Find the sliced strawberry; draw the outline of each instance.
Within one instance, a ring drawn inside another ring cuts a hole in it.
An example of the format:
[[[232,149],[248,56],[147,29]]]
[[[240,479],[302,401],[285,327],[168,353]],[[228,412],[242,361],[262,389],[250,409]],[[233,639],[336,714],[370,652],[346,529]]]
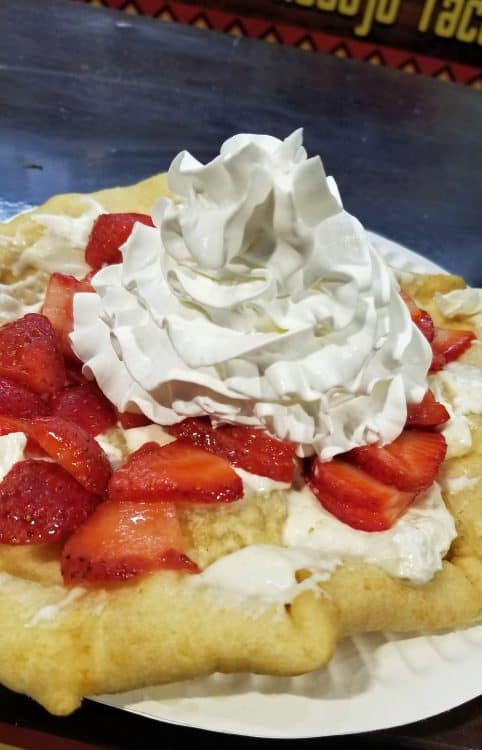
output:
[[[227,503],[238,499],[244,494],[241,480],[225,460],[209,453],[185,441],[178,440],[170,444],[164,446],[151,442],[145,444],[130,456],[124,466],[113,474],[108,489],[110,499],[120,501],[178,501],[212,503]]]
[[[72,362],[79,362],[71,347],[69,336],[73,328],[73,296],[79,292],[92,292],[93,288],[88,280],[79,280],[72,276],[54,272],[50,277],[48,284],[44,303],[41,311],[50,321],[58,337],[63,355]]]
[[[445,357],[441,354],[434,353],[433,355],[429,373],[432,374],[441,370],[445,367],[446,363]]]
[[[154,226],[150,216],[138,213],[113,213],[111,214],[102,214],[96,219],[91,232],[85,252],[85,260],[93,269],[97,269],[106,264],[121,263],[122,257],[119,249],[129,237],[136,221],[149,226]]]
[[[432,392],[428,390],[423,399],[419,404],[408,404],[407,409],[407,418],[406,427],[410,428],[421,427],[425,429],[437,427],[445,423],[449,420],[450,416],[446,408],[440,403],[436,401]]]
[[[401,290],[400,295],[408,307],[412,320],[417,326],[430,343],[434,337],[434,324],[432,319],[428,312],[418,307],[412,297],[405,291]]]
[[[24,432],[37,441],[40,447],[76,479],[81,485],[94,494],[102,495],[105,491],[111,474],[111,468],[107,456],[95,440],[79,426],[58,417],[49,417],[34,420]]]
[[[224,458],[231,464],[250,472],[276,480],[290,483],[293,479],[295,470],[295,444],[287,441],[283,441],[271,436],[263,430],[244,426],[224,425],[214,428],[208,418],[189,418],[176,425],[169,426],[167,430],[170,434],[179,439],[187,440],[195,445]]]
[[[55,332],[50,322],[45,316],[38,314],[27,314],[22,318],[6,324],[0,328],[0,375],[29,388],[37,393],[45,395],[50,395],[58,391],[63,387],[65,379],[65,368]]]
[[[82,362],[75,363],[67,360],[65,364],[66,366],[66,381],[68,385],[80,385],[91,382],[82,374]]]
[[[120,424],[124,429],[128,429],[138,427],[146,426],[153,423],[144,414],[132,412],[121,412],[117,411],[117,418]]]
[[[166,431],[175,438],[188,441],[193,444],[210,452],[214,453],[217,447],[215,436],[215,430],[212,426],[209,418],[186,418],[181,422],[165,427]]]
[[[30,420],[0,416],[0,433],[21,431],[26,433],[28,437],[36,441],[41,448],[90,492],[99,495],[104,493],[111,474],[111,469],[107,456],[95,440],[78,425],[58,417],[47,417]]]
[[[24,460],[15,464],[0,484],[0,543],[13,545],[40,544],[57,540],[76,530],[88,517],[99,502],[99,498],[86,490],[68,473],[55,463],[39,460]]]
[[[53,416],[62,418],[73,422],[81,427],[90,435],[95,436],[113,426],[116,422],[116,415],[114,409],[95,383],[91,382],[80,385],[66,387],[53,398],[51,404],[51,412]]]
[[[116,503],[107,501],[101,504],[90,518],[69,538],[62,553],[61,568],[64,581],[66,585],[91,584],[112,584],[162,569],[182,570],[191,573],[200,573],[198,566],[184,553],[185,543],[176,513],[176,509],[173,503],[153,503],[131,502]]]
[[[404,491],[418,491],[428,488],[433,482],[445,457],[447,447],[445,439],[440,433],[418,430],[406,430],[393,442],[384,446],[372,445],[354,449],[346,455],[347,459],[361,467],[368,473],[383,482]]]
[[[384,484],[357,467],[340,458],[335,458],[327,462],[321,462],[318,458],[313,462],[307,482],[322,505],[340,520],[354,528],[370,532],[381,531],[390,528],[412,502],[415,496],[413,492],[408,493]]]
[[[0,377],[0,414],[16,417],[34,418],[40,416],[46,416],[49,412],[48,406],[39,395],[25,386],[15,382],[6,378]]]
[[[471,331],[454,329],[445,329],[437,327],[435,330],[435,335],[432,342],[433,358],[431,368],[431,373],[444,368],[446,364],[459,358],[463,352],[467,350],[472,343],[476,338],[475,334]]]

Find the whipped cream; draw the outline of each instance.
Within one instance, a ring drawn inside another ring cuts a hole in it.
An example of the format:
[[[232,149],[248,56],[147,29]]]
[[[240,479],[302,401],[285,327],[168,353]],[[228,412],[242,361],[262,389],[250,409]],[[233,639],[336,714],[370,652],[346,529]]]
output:
[[[255,425],[299,444],[301,456],[315,451],[324,459],[373,441],[390,442],[402,431],[406,416],[406,402],[420,402],[427,387],[426,376],[431,356],[430,346],[410,318],[391,270],[386,266],[359,222],[343,209],[332,181],[327,180],[319,157],[308,159],[298,130],[283,141],[268,136],[240,135],[225,141],[218,157],[204,166],[184,151],[175,158],[169,170],[169,186],[180,200],[161,199],[154,211],[155,229],[138,223],[122,249],[123,263],[105,267],[92,278],[96,294],[77,294],[74,303],[75,326],[71,339],[75,351],[111,401],[123,412],[136,406],[154,422],[168,426],[190,416],[210,415],[213,421]]]
[[[465,474],[455,477],[445,477],[443,480],[443,486],[446,491],[453,493],[458,493],[473,488],[482,480],[482,476],[471,477],[464,473]]]
[[[0,482],[4,479],[16,463],[24,459],[24,451],[26,446],[27,440],[25,433],[21,432],[15,432],[0,436]]]
[[[198,576],[192,579],[193,585],[206,584],[233,598],[240,598],[244,601],[247,597],[275,604],[284,604],[293,600],[301,591],[309,589],[317,591],[317,582],[327,580],[340,562],[340,560],[319,558],[315,559],[308,550],[278,547],[273,545],[251,545],[221,558],[210,565]],[[297,581],[296,572],[304,569],[311,570],[312,576],[302,581]]]
[[[40,312],[45,292],[43,280],[31,276],[9,284],[0,283],[0,325],[23,316],[27,314]],[[25,298],[31,300],[30,304],[25,303]]]
[[[245,495],[249,494],[268,493],[282,490],[286,490],[290,488],[291,484],[249,472],[239,467],[233,466],[233,469],[237,475],[241,478]]]
[[[80,205],[82,210],[79,216],[72,216],[60,214],[45,214],[35,213],[31,215],[31,220],[40,226],[42,230],[39,239],[21,252],[12,269],[15,275],[21,275],[28,269],[32,268],[49,273],[57,272],[60,268],[64,274],[70,274],[80,279],[91,270],[84,259],[85,249],[94,221],[104,210],[98,202],[87,196],[79,196]]]
[[[382,532],[365,532],[351,528],[326,511],[307,486],[300,491],[292,490],[288,495],[288,516],[283,533],[283,547],[268,545],[251,545],[219,559],[209,566],[193,581],[194,585],[206,584],[231,598],[249,598],[272,604],[288,603],[303,590],[310,589],[316,591],[318,582],[327,580],[338,566],[347,561],[357,561],[377,565],[393,576],[420,585],[429,581],[442,566],[442,559],[456,535],[454,520],[446,508],[438,485],[434,484],[430,489],[420,495],[417,500],[392,528]],[[296,573],[301,570],[310,570],[310,577],[299,580]]]
[[[87,593],[87,589],[79,587],[73,587],[66,595],[54,603],[46,605],[38,610],[26,625],[26,627],[34,627],[41,623],[52,621],[57,619],[64,611],[68,611],[70,607]]]
[[[453,290],[444,294],[436,293],[435,298],[436,303],[441,313],[447,318],[451,319],[459,317],[468,317],[482,313],[482,289],[473,288],[467,287],[468,288]]]
[[[472,446],[472,436],[470,426],[470,414],[482,414],[482,373],[479,368],[459,362],[451,362],[442,370],[430,376],[429,381],[430,387],[436,399],[445,406],[450,416],[448,423],[443,427],[442,431],[447,443],[447,458],[462,456],[468,453]]]
[[[137,450],[143,445],[148,442],[157,442],[161,447],[177,440],[172,436],[159,425],[154,424],[144,426],[126,429],[122,430],[128,452],[131,453]]]
[[[106,455],[113,470],[118,469],[122,464],[124,460],[124,454],[120,447],[114,444],[107,434],[102,433],[94,438]]]
[[[448,364],[445,368],[434,375],[430,377],[431,383],[436,382],[438,386],[442,385],[443,392],[446,394],[453,408],[457,413],[468,414],[478,414],[482,413],[482,371],[477,367],[459,362],[455,361]]]
[[[442,559],[456,535],[455,524],[443,501],[439,485],[435,483],[430,489],[420,494],[402,517],[389,530],[378,532],[367,532],[351,528],[326,511],[307,486],[301,491],[291,491],[288,496],[289,513],[284,529],[284,543],[291,547],[310,550],[315,564],[322,560],[327,563],[343,560],[357,560],[376,565],[395,577],[405,579],[414,584],[424,584],[442,567]]]

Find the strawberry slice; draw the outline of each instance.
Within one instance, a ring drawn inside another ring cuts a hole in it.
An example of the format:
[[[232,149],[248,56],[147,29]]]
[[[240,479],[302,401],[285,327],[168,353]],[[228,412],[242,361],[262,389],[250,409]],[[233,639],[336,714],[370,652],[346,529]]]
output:
[[[477,338],[472,331],[455,329],[445,329],[437,327],[435,330],[435,335],[432,342],[433,358],[430,372],[435,372],[442,369],[446,364],[459,358],[463,352],[467,350],[472,343]]]
[[[0,414],[16,417],[34,418],[40,416],[46,416],[49,412],[48,406],[42,399],[39,394],[20,384],[6,378],[0,377]]]
[[[263,430],[245,426],[225,425],[213,428],[208,418],[188,418],[180,423],[166,428],[169,433],[179,439],[187,440],[201,448],[224,458],[231,464],[247,471],[279,481],[292,483],[295,470],[295,444],[287,441],[283,441],[271,436]]]
[[[347,459],[361,467],[368,473],[382,482],[404,491],[420,491],[429,487],[433,482],[445,457],[447,447],[444,437],[440,433],[418,430],[406,430],[396,440],[385,446],[372,445],[354,449],[346,455]]]
[[[66,361],[65,365],[66,369],[66,381],[68,385],[80,385],[91,382],[82,374],[82,363],[79,362],[75,363],[71,361]]]
[[[79,280],[72,276],[54,272],[50,277],[48,284],[44,303],[41,311],[50,321],[57,334],[62,353],[67,359],[73,362],[79,362],[71,347],[69,336],[73,329],[73,295],[79,292],[92,292],[93,288],[88,280]]]
[[[87,519],[99,502],[99,498],[86,490],[68,473],[57,464],[41,460],[32,460],[28,459],[16,463],[0,484],[0,543],[14,545],[41,544],[58,540],[73,532]]]
[[[419,404],[407,404],[407,417],[406,428],[422,427],[426,429],[437,427],[445,423],[449,420],[450,416],[446,408],[440,403],[436,401],[432,392],[428,390],[423,399]]]
[[[41,448],[79,482],[86,489],[94,494],[101,495],[105,492],[111,473],[111,469],[107,456],[95,440],[78,425],[58,417],[49,417],[37,418],[30,421],[23,419],[0,416],[0,434],[7,432],[23,432],[30,438],[36,441]]]
[[[433,340],[435,327],[434,326],[433,320],[428,312],[418,307],[418,306],[410,295],[401,289],[400,295],[408,307],[412,320],[417,326],[430,343]]]
[[[176,509],[173,503],[152,503],[130,502],[116,503],[108,501],[101,504],[90,518],[69,538],[62,553],[61,569],[65,585],[112,584],[120,582],[162,569],[181,570],[191,573],[200,573],[198,566],[184,553],[185,543],[176,513]]]
[[[116,422],[116,415],[114,409],[95,383],[91,382],[75,386],[66,387],[53,398],[51,404],[51,415],[73,422],[81,427],[91,436],[95,436],[113,426]]]
[[[50,322],[45,316],[38,314],[28,314],[23,317],[10,323],[3,325],[0,329],[0,375],[29,388],[37,393],[44,395],[52,395],[63,387],[65,379],[65,368],[55,332]]]
[[[357,467],[340,458],[335,458],[328,462],[322,462],[318,459],[314,460],[307,481],[313,492],[323,506],[341,521],[354,528],[369,532],[383,531],[390,528],[405,511],[415,497],[414,492],[403,492],[393,487],[384,484]]]
[[[122,412],[116,411],[117,418],[122,428],[127,429],[139,427],[146,426],[153,423],[144,414],[133,412]]]
[[[85,260],[95,271],[106,264],[121,263],[122,257],[119,249],[129,237],[136,222],[154,227],[151,216],[139,213],[113,213],[111,214],[102,214],[96,219],[91,232],[85,252]]]
[[[123,501],[180,501],[209,503],[232,502],[242,497],[243,489],[241,480],[226,461],[185,441],[177,440],[176,442],[163,446],[150,441],[130,455],[125,465],[114,473],[109,484],[108,493],[110,500]]]

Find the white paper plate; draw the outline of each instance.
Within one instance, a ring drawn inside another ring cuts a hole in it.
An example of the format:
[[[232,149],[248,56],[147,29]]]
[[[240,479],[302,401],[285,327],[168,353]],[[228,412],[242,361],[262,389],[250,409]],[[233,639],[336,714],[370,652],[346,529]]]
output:
[[[102,703],[165,722],[231,734],[268,738],[310,738],[378,730],[421,720],[455,707],[478,696],[482,686],[482,624],[447,634],[403,636],[387,633],[366,634],[347,639],[338,646],[335,656],[325,669],[295,678],[275,678],[247,674],[229,675],[216,674],[203,678],[115,695],[96,697]],[[377,235],[372,235],[374,242],[394,267],[407,272],[442,272],[441,268],[421,256]]]
[[[0,196],[0,221],[7,223],[21,214],[25,213],[33,209],[33,205],[22,202],[13,202],[4,200]]]

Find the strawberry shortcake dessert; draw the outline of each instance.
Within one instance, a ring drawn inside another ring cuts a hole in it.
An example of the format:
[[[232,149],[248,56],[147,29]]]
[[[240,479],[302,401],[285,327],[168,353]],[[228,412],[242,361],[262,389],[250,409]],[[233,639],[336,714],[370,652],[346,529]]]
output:
[[[334,179],[326,177],[319,157],[308,158],[298,130],[283,141],[268,136],[238,135],[225,142],[216,158],[204,165],[184,151],[175,158],[168,172],[127,188],[60,196],[0,227],[0,683],[31,696],[56,715],[74,711],[85,696],[120,691],[221,671],[293,676],[325,666],[343,636],[370,631],[432,631],[475,623],[482,615],[482,361],[479,338],[482,322],[482,291],[468,288],[459,276],[394,271],[359,222],[344,210]]]

